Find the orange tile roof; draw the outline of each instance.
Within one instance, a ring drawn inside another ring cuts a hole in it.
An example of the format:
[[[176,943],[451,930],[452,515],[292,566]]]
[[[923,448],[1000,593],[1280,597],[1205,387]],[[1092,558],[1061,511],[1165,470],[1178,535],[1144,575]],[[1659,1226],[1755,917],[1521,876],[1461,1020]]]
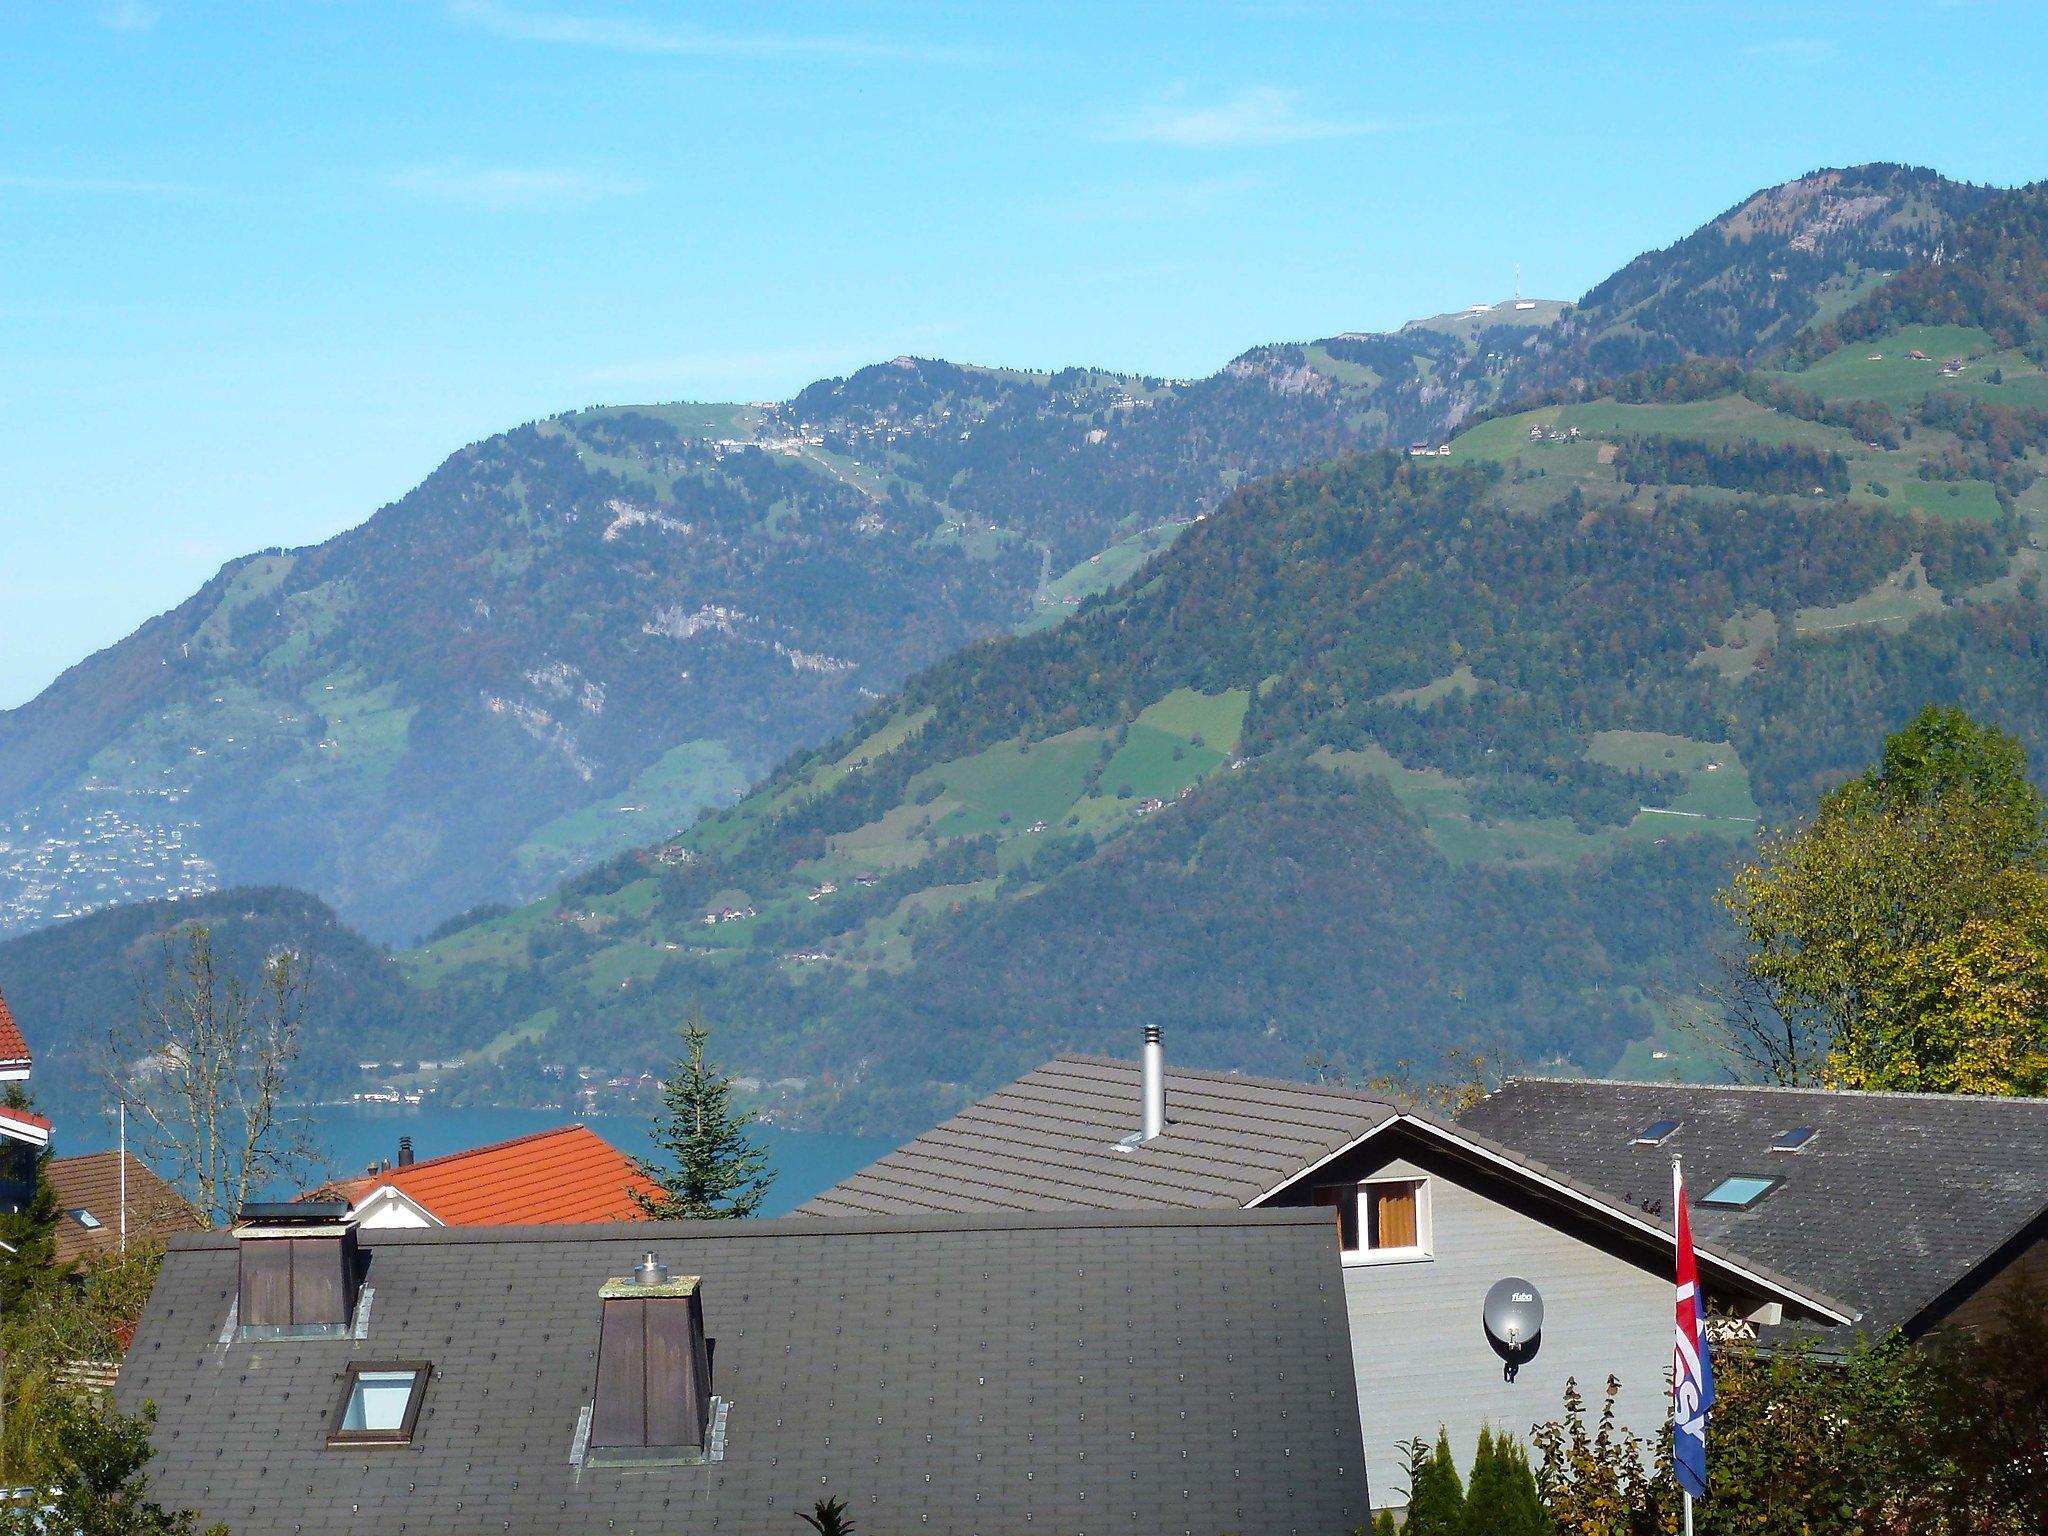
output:
[[[7,1006],[4,996],[0,996],[0,1065],[25,1064],[31,1061],[31,1053],[24,1037]]]
[[[581,1124],[572,1124],[331,1184],[318,1193],[357,1201],[379,1187],[391,1184],[448,1226],[584,1223],[643,1219],[628,1193],[629,1186],[656,1195],[659,1188],[637,1172],[630,1158]]]

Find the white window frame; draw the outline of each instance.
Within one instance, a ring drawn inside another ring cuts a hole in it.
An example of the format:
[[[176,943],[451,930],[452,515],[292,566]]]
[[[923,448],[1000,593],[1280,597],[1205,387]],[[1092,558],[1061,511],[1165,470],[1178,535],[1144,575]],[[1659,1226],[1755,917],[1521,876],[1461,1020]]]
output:
[[[1357,1229],[1362,1242],[1369,1240],[1370,1222],[1367,1192],[1375,1186],[1406,1185],[1415,1187],[1417,1243],[1411,1246],[1349,1249],[1341,1250],[1342,1263],[1346,1268],[1428,1261],[1433,1258],[1433,1217],[1432,1180],[1428,1175],[1379,1175],[1358,1181],[1354,1194],[1358,1202]]]

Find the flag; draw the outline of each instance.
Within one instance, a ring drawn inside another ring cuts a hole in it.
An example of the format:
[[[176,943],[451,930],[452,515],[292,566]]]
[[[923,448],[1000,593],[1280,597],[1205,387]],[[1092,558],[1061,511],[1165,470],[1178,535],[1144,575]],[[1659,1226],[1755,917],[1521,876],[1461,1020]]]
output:
[[[1700,1291],[1681,1172],[1674,1162],[1674,1195],[1676,1214],[1676,1336],[1673,1381],[1673,1461],[1680,1486],[1693,1498],[1703,1498],[1707,1489],[1706,1434],[1714,1393],[1703,1302]]]

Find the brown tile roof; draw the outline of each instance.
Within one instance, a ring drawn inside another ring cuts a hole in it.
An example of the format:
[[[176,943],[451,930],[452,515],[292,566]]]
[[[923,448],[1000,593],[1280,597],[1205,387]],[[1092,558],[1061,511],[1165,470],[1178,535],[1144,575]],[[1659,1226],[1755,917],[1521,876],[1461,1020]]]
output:
[[[0,995],[0,1068],[11,1066],[25,1066],[31,1062],[31,1053],[22,1032],[14,1019],[3,995]]]
[[[55,1236],[57,1262],[66,1263],[117,1251],[120,1240],[120,1153],[110,1151],[50,1160],[46,1174],[66,1214],[60,1219]],[[198,1212],[134,1153],[127,1154],[128,1240],[130,1247],[160,1244],[177,1232],[205,1230]],[[73,1213],[88,1212],[100,1225],[90,1228]]]
[[[392,1185],[448,1226],[491,1226],[586,1223],[642,1219],[642,1213],[629,1197],[629,1187],[657,1195],[658,1187],[641,1175],[626,1155],[581,1124],[572,1124],[329,1184],[316,1194],[356,1202],[382,1186]]]

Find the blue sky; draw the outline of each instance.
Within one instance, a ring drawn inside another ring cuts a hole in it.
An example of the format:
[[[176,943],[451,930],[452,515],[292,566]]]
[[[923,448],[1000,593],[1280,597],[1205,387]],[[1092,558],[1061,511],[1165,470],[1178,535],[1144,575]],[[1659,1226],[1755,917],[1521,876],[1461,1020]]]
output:
[[[1506,294],[1519,260],[1526,292],[1571,298],[1643,248],[1667,243],[1761,186],[1822,165],[1891,158],[1999,184],[2048,176],[2048,116],[2016,66],[2039,17],[2021,4],[883,4],[689,6],[547,0],[285,3],[71,0],[0,8],[0,709],[183,597],[236,553],[318,540],[365,518],[466,441],[533,417],[596,402],[784,397],[810,380],[904,351],[1025,367],[1086,363],[1172,375],[1207,373],[1250,344],[1371,328]]]

